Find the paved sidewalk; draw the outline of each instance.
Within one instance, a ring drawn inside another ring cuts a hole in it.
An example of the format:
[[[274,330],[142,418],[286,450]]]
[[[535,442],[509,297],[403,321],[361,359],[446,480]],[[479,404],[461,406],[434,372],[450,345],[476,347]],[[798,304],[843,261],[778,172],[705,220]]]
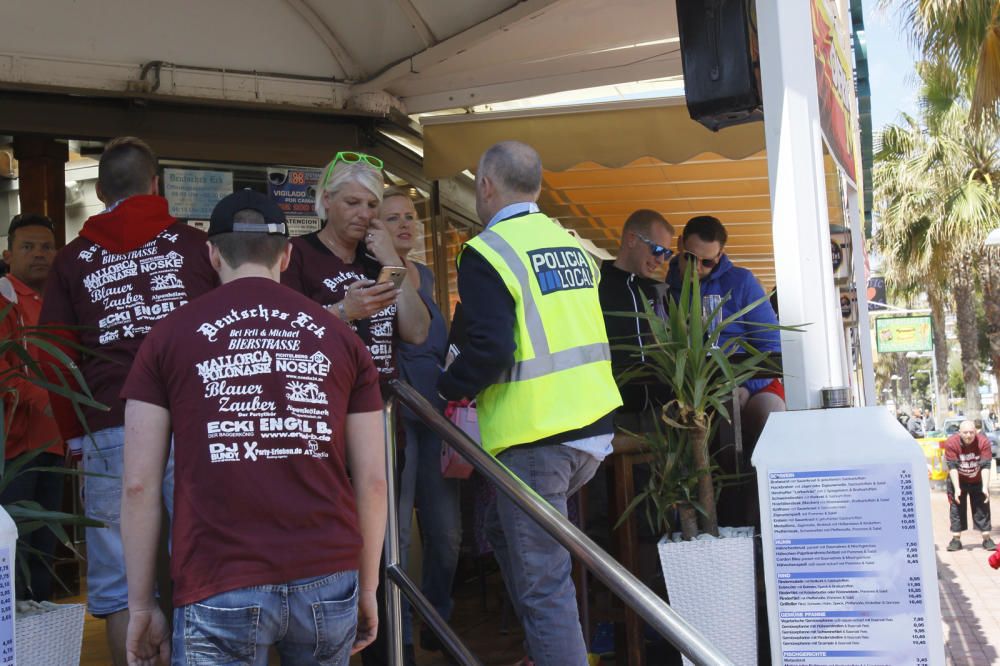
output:
[[[955,666],[988,666],[1000,663],[1000,570],[992,570],[987,563],[989,553],[982,548],[980,534],[974,530],[963,532],[963,551],[947,552],[946,548],[950,538],[947,496],[943,489],[931,491],[931,500],[943,627],[947,664]],[[1000,542],[1000,484],[993,473],[991,477],[991,507],[993,511],[993,539]]]

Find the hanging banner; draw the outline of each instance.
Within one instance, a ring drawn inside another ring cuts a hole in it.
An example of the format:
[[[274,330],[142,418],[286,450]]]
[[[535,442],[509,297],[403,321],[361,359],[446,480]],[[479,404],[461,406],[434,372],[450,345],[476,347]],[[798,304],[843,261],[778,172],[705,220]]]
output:
[[[195,219],[209,220],[216,203],[233,192],[233,174],[229,172],[187,169],[164,168],[164,195],[168,202],[170,215],[184,220]]]
[[[828,0],[812,0],[812,21],[815,63],[821,126],[827,148],[853,185],[857,184],[858,140],[858,129],[852,113],[851,99],[854,94],[853,71],[849,57],[850,51],[845,42],[846,32],[841,31],[835,13],[831,10]]]
[[[867,290],[868,310],[871,311],[885,310],[887,294],[886,289],[886,278],[883,276],[873,276],[868,279]]]
[[[318,168],[274,166],[267,168],[268,195],[285,213],[290,235],[296,236],[314,232],[320,229],[320,220],[315,210],[315,200],[317,187],[323,171]]]

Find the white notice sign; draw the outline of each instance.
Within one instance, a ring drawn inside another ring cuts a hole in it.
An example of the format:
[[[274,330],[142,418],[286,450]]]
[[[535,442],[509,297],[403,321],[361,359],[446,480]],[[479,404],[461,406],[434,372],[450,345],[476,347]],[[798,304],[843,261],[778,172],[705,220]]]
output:
[[[778,413],[771,416],[753,455],[761,501],[762,530],[772,658],[775,664],[821,666],[896,666],[901,664],[936,665],[944,663],[940,613],[926,465],[920,447],[883,407]]]
[[[185,169],[165,168],[164,173],[164,194],[168,202],[170,215],[182,219],[209,219],[216,204],[223,198],[233,192],[233,174],[229,172]]]

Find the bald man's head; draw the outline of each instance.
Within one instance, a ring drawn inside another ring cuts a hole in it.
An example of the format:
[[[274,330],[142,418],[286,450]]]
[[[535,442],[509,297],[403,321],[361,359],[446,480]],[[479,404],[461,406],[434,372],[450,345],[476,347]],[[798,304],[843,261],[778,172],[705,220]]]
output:
[[[510,204],[536,201],[540,193],[542,173],[541,161],[536,151],[526,144],[515,141],[504,141],[489,148],[481,157],[476,175],[476,203],[477,215],[484,224],[489,224],[496,213]]]
[[[537,152],[529,145],[516,141],[503,141],[489,148],[481,158],[477,175],[481,174],[492,179],[498,190],[504,194],[530,197],[532,201],[536,199],[541,188],[542,174],[541,160]]]
[[[977,433],[977,429],[974,420],[964,420],[960,423],[959,430],[959,434],[962,440],[967,444],[968,444],[975,440]]]

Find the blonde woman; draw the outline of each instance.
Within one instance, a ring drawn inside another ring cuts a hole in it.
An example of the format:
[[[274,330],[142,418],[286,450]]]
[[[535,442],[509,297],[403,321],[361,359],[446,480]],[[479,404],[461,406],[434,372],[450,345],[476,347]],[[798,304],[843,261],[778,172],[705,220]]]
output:
[[[320,231],[293,239],[291,263],[282,276],[282,282],[324,306],[336,316],[353,327],[368,347],[379,373],[382,385],[397,375],[396,349],[400,341],[419,344],[426,338],[431,317],[412,283],[404,282],[398,290],[392,282],[375,283],[382,266],[402,266],[402,262],[385,227],[376,217],[384,188],[381,159],[353,151],[340,151],[325,168],[316,197],[316,212],[325,223]]]
[[[461,539],[458,480],[443,478],[440,465],[442,439],[405,408],[402,413],[407,445],[404,467],[401,475],[399,499],[399,527],[401,552],[405,562],[412,531],[413,507],[417,507],[422,543],[422,591],[441,616],[448,621],[452,610],[451,590],[457,564]],[[447,349],[447,331],[444,317],[433,300],[433,275],[428,267],[408,258],[417,241],[419,220],[413,204],[406,190],[390,186],[384,193],[378,217],[390,235],[396,251],[403,260],[407,269],[406,280],[420,295],[431,316],[428,337],[422,344],[401,344],[399,351],[400,376],[439,409],[444,406],[435,386]],[[403,636],[407,654],[413,650],[412,614],[409,604],[403,603]],[[421,635],[421,646],[426,650],[441,649],[435,635],[426,629]]]

